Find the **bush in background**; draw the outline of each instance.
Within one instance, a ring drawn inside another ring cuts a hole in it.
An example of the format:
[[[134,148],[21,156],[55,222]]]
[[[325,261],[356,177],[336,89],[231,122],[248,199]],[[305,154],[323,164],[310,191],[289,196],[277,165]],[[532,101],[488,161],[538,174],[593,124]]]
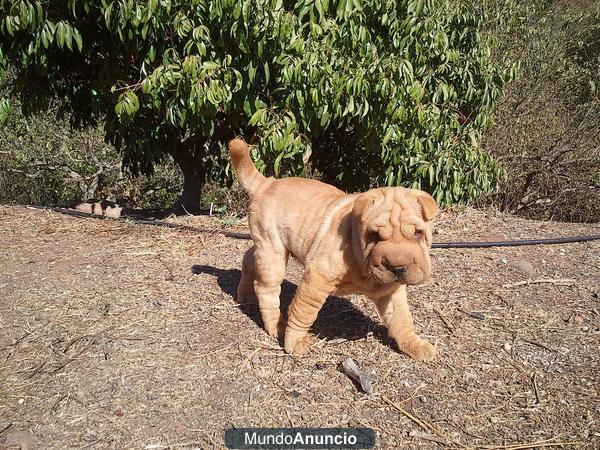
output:
[[[534,218],[594,222],[600,219],[600,2],[593,0],[559,1],[523,0],[483,1],[478,5],[489,13],[488,31],[494,35],[497,43],[495,57],[502,60],[520,61],[520,76],[508,88],[496,111],[496,126],[487,133],[483,145],[507,171],[507,177],[496,195],[486,199],[506,211]]]
[[[477,151],[475,155],[493,154],[506,170],[507,175],[495,195],[485,197],[481,203],[492,203],[506,211],[536,218],[585,221],[600,221],[599,93],[600,23],[600,3],[590,0],[564,1],[540,0],[471,0],[471,8],[483,23],[484,35],[479,39],[494,38],[492,57],[504,68],[520,60],[520,78],[509,86],[506,95],[496,109],[497,123],[485,136],[483,143],[484,153]],[[126,201],[129,205],[144,208],[159,208],[171,205],[182,188],[182,175],[169,158],[154,166],[154,175],[132,179],[120,166],[120,155],[102,140],[103,130],[94,128],[73,132],[69,130],[67,119],[55,119],[53,113],[22,117],[16,104],[8,126],[0,128],[0,201],[54,205],[71,204],[91,196]],[[387,181],[386,167],[375,146],[358,151],[347,151],[343,156],[327,150],[330,146],[343,145],[356,149],[355,135],[349,129],[341,128],[328,137],[315,140],[313,144],[319,148],[303,167],[307,174],[327,180],[335,179],[340,175],[361,188]],[[216,211],[240,212],[245,204],[243,194],[224,186],[223,179],[231,180],[225,153],[220,149],[216,157],[220,162],[202,190],[202,203],[206,208],[213,202]],[[409,159],[409,166],[419,172],[424,187],[429,170],[420,166],[429,159]],[[284,155],[282,168],[296,157]],[[258,154],[267,160],[269,152]],[[270,165],[277,159],[273,152]],[[458,189],[469,189],[459,183]],[[0,104],[0,116],[5,111]]]
[[[213,0],[209,2],[174,0],[128,1],[59,0],[4,0],[0,2],[0,77],[7,73],[16,80],[8,87],[23,103],[25,111],[44,110],[50,101],[58,98],[71,115],[73,125],[102,122],[107,139],[122,154],[125,165],[134,172],[148,172],[168,154],[174,158],[184,175],[184,190],[180,201],[189,211],[197,208],[202,184],[212,177],[222,182],[227,174],[228,160],[222,157],[222,144],[240,134],[259,143],[255,153],[259,170],[278,175],[305,174],[308,163],[326,180],[350,191],[374,186],[395,185],[420,188],[431,192],[440,203],[465,202],[493,189],[502,171],[478,145],[482,133],[492,124],[490,112],[514,71],[500,66],[490,58],[490,48],[480,32],[483,20],[464,3],[451,0]],[[8,105],[0,105],[0,119],[7,114]]]
[[[182,185],[182,177],[172,161],[167,160],[155,166],[152,175],[134,177],[122,169],[121,156],[112,146],[104,142],[102,129],[92,127],[75,131],[70,128],[68,118],[57,118],[55,110],[26,117],[18,113],[11,114],[6,125],[0,128],[0,203],[29,204],[47,206],[71,206],[82,201],[93,198],[111,200],[130,207],[149,209],[161,209],[173,204],[180,192]]]

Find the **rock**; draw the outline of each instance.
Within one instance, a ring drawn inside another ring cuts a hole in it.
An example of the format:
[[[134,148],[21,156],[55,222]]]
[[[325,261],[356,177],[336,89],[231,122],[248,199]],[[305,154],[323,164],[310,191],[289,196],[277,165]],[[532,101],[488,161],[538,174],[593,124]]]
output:
[[[115,218],[117,218],[121,216],[122,207],[116,204],[113,206],[108,205],[104,211],[104,215],[108,217]]]
[[[16,432],[9,433],[6,437],[4,444],[7,447],[2,447],[5,448],[25,450],[30,450],[34,448],[34,443],[33,434],[28,431],[14,431]]]
[[[93,213],[93,205],[92,203],[84,202],[75,206],[75,210],[86,213],[91,214]]]
[[[517,269],[523,273],[527,275],[532,276],[536,274],[536,272],[533,266],[529,261],[521,260],[516,260],[512,262],[512,265]]]
[[[1,278],[0,279],[0,288],[2,288],[6,287],[10,285],[12,280],[11,276],[7,275],[6,275]]]
[[[475,311],[471,313],[470,312],[471,317],[472,317],[479,320],[485,320],[485,316],[484,314],[480,312]]]
[[[117,218],[121,216],[122,208],[121,206],[113,202],[106,201],[98,202],[91,199],[86,201],[75,206],[74,209],[81,212],[92,214],[100,216],[104,216],[113,218]]]

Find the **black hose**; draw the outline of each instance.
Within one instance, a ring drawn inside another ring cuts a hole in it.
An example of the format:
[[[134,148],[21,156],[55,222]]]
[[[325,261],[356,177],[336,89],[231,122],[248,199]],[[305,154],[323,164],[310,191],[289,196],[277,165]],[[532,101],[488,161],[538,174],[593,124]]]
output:
[[[472,248],[506,247],[511,246],[542,245],[593,241],[594,240],[600,240],[600,235],[591,235],[587,236],[580,236],[540,239],[481,242],[445,242],[433,243],[432,248],[437,249]],[[183,230],[199,233],[218,234],[231,238],[248,240],[252,237],[247,233],[228,231],[217,229],[201,228],[171,223],[158,220],[151,220],[127,216],[123,216],[115,220],[129,221],[137,223]],[[78,217],[93,217],[99,219],[108,219],[104,216],[100,216],[69,209],[46,207],[32,206],[32,208],[50,210],[61,213]]]
[[[585,242],[595,240],[600,240],[600,235],[591,235],[589,236],[579,236],[543,239],[529,239],[502,241],[480,242],[445,242],[433,243],[432,248],[442,249],[463,248],[478,248],[501,247],[516,246],[537,245],[558,244],[580,242]]]

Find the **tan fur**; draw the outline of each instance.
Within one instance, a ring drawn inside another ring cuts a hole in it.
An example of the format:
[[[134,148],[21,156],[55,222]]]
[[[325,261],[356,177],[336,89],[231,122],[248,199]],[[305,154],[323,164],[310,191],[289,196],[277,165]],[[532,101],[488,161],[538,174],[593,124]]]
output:
[[[266,331],[272,336],[284,337],[284,347],[287,353],[302,354],[309,346],[307,333],[328,296],[332,294],[344,295],[354,293],[366,295],[374,301],[390,335],[401,350],[418,360],[432,360],[436,352],[432,345],[415,334],[413,320],[407,304],[406,285],[424,282],[431,274],[429,251],[432,239],[433,219],[439,211],[435,200],[426,192],[402,188],[387,188],[373,189],[361,194],[347,194],[330,185],[314,180],[298,178],[267,179],[256,170],[245,142],[236,138],[228,144],[235,170],[242,184],[250,193],[249,224],[254,246],[246,252],[243,260],[241,280],[238,287],[237,298],[240,302],[256,296]],[[281,314],[279,297],[289,255],[304,264],[305,272],[288,311],[287,322]]]

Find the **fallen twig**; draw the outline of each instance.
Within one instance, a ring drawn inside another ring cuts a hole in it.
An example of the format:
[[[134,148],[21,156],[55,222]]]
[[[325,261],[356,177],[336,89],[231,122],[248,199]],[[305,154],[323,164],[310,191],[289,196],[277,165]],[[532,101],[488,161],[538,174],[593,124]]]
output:
[[[426,430],[432,432],[438,436],[446,441],[446,443],[451,442],[451,443],[465,449],[466,446],[461,443],[449,438],[440,430],[432,425],[421,419],[413,415],[398,405],[387,398],[388,397],[382,396],[383,400],[395,409],[403,414]]]
[[[25,378],[26,380],[31,378],[41,371],[41,369],[45,366],[46,362],[47,361],[44,361],[42,362],[31,370]]]
[[[100,438],[87,444],[78,448],[78,450],[82,450],[88,448],[97,444],[102,441],[102,438]]]
[[[10,428],[13,424],[12,422],[8,422],[7,424],[3,426],[0,430],[0,435]]]
[[[76,342],[83,339],[87,339],[88,341],[79,352],[78,352],[72,357],[67,360],[58,367],[51,372],[56,373],[60,371],[69,364],[74,361],[80,356],[93,344],[98,344],[98,339],[101,334],[113,328],[112,325],[104,330],[94,335],[85,335],[74,339],[69,342],[64,348],[63,352],[66,353],[69,348]]]
[[[575,284],[576,280],[574,279],[537,279],[533,280],[529,280],[512,283],[502,285],[503,288],[511,288],[525,285],[534,284],[551,284],[559,286],[571,286]]]
[[[366,371],[361,369],[352,358],[348,358],[342,362],[341,366],[343,373],[344,373],[354,380],[359,383],[364,392],[370,395],[374,393],[374,384],[376,383],[377,379],[375,372],[373,369]]]
[[[485,315],[480,312],[469,312],[464,310],[460,308],[457,308],[458,311],[470,317],[474,318],[478,320],[485,320]]]
[[[409,433],[409,437],[413,437],[430,441],[438,443],[445,445],[447,445],[447,442],[442,438],[433,434],[423,432],[416,430],[414,430]]]
[[[502,324],[498,325],[500,326],[495,325],[491,325],[491,328],[503,332],[509,333],[512,335],[513,341],[521,340],[522,341],[530,344],[544,349],[551,352],[557,353],[560,351],[556,349],[531,339],[524,337],[518,335],[518,331],[513,330],[509,328]]]
[[[534,389],[534,391],[536,399],[536,404],[539,404],[541,400],[540,399],[537,382],[537,373],[534,372],[534,373],[532,377],[532,381]]]
[[[523,450],[531,448],[547,447],[562,446],[576,445],[580,445],[583,443],[578,441],[564,442],[557,442],[539,441],[541,442],[531,443],[519,444],[500,446],[487,446],[481,447],[486,449],[503,450]]]
[[[530,339],[521,337],[517,335],[515,335],[515,339],[523,341],[538,347],[542,348],[551,352],[557,353],[559,351],[557,350],[547,346],[546,345]]]
[[[255,354],[262,350],[262,347],[257,347],[256,349],[249,354],[247,356],[243,361],[238,370],[238,375],[241,374],[241,373],[245,367],[251,360]]]
[[[454,326],[449,321],[441,312],[439,309],[435,308],[433,308],[434,312],[439,316],[442,321],[449,330],[451,332],[455,331],[454,330]]]
[[[65,346],[62,353],[66,353],[72,345],[79,341],[84,339],[88,339],[92,340],[98,335],[94,335],[88,334],[89,335],[84,335],[74,338],[68,342]]]

